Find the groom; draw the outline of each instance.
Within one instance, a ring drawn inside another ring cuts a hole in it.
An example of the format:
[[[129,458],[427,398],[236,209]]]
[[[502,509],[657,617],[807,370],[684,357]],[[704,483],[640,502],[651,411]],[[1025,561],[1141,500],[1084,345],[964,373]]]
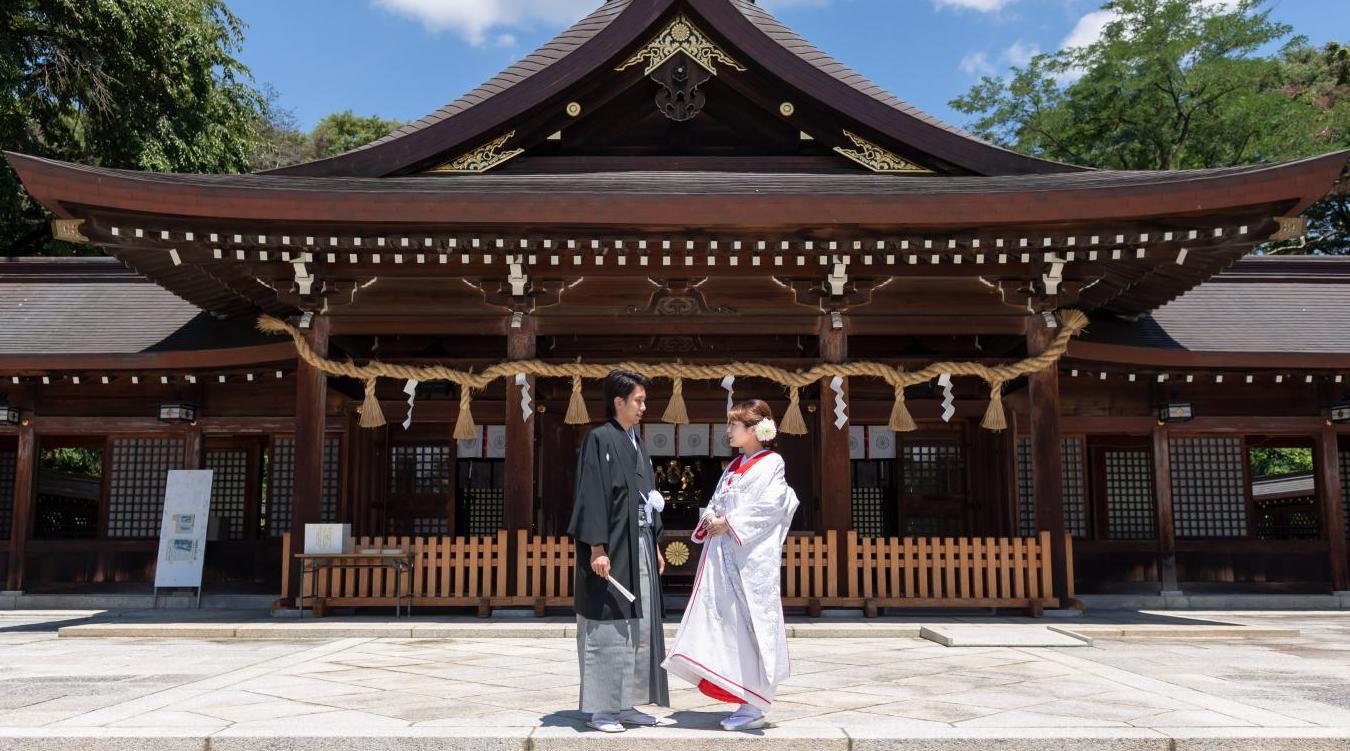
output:
[[[670,705],[666,672],[659,667],[665,658],[660,579],[665,563],[656,545],[663,531],[659,513],[665,502],[655,489],[653,467],[636,429],[646,409],[646,392],[651,380],[641,374],[617,369],[607,376],[604,384],[608,421],[587,434],[578,457],[573,515],[568,530],[576,545],[576,583],[577,641],[581,675],[580,710],[591,714],[588,725],[605,733],[623,732],[624,725],[655,726],[658,719],[635,709],[638,704]]]

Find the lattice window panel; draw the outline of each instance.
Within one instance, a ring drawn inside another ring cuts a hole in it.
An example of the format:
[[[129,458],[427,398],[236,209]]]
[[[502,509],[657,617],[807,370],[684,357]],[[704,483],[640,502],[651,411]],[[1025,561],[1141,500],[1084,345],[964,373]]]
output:
[[[1346,520],[1344,524],[1346,537],[1350,539],[1350,451],[1339,451],[1339,458],[1342,488],[1343,518]]]
[[[870,488],[854,487],[851,494],[853,527],[862,537],[885,537],[885,515],[884,508],[886,501],[886,493],[884,489],[878,488]]]
[[[853,527],[861,535],[867,537],[883,537],[894,533],[887,528],[888,506],[895,503],[895,493],[892,476],[894,462],[889,460],[856,460],[851,462],[851,502]]]
[[[430,444],[426,445],[396,445],[391,448],[390,473],[390,492],[398,494],[433,494],[448,495],[450,490],[450,473],[451,447],[446,444]]]
[[[1034,482],[1032,472],[1032,460],[1031,439],[1027,437],[1017,438],[1016,449],[1018,509],[1018,533],[1021,537],[1034,535],[1036,531],[1036,518],[1034,498]]]
[[[184,447],[181,440],[159,439],[120,439],[112,441],[111,474],[109,480],[108,536],[116,538],[157,538],[162,524],[162,515],[168,470],[182,468]]]
[[[1088,519],[1085,475],[1084,440],[1078,437],[1062,437],[1061,442],[1062,470],[1062,492],[1066,531],[1075,537],[1088,537]]]
[[[268,535],[278,537],[291,530],[293,503],[295,487],[295,438],[277,438],[272,442],[269,466],[269,482],[266,513]],[[341,438],[331,437],[324,440],[321,479],[320,522],[325,523],[337,523],[340,489],[340,472]]]
[[[1156,505],[1153,486],[1153,466],[1150,452],[1144,449],[1124,450],[1113,449],[1104,453],[1104,465],[1108,538],[1114,540],[1147,540],[1156,538]]]
[[[449,535],[448,523],[444,517],[420,517],[412,520],[412,534],[419,536],[442,535]]]
[[[466,460],[459,463],[458,482],[458,525],[465,535],[485,535],[496,534],[504,524],[504,473],[505,465],[504,460]]]
[[[900,451],[902,459],[902,479],[905,495],[947,496],[958,494],[962,491],[963,456],[960,444],[902,444]]]
[[[1085,449],[1083,439],[1076,437],[1061,437],[1062,493],[1066,530],[1076,537],[1088,537],[1088,521],[1085,464]],[[1032,443],[1030,437],[1019,437],[1016,446],[1018,506],[1018,534],[1022,536],[1033,536],[1037,533],[1032,454]]]
[[[465,489],[461,511],[464,515],[465,530],[467,535],[488,535],[495,534],[503,527],[504,489]]]
[[[0,451],[0,539],[8,539],[12,523],[14,490],[17,458],[17,451]]]
[[[1170,442],[1171,470],[1175,526],[1177,537],[1239,537],[1248,534],[1244,444],[1240,438],[1220,437],[1199,437],[1195,438],[1173,438]]]
[[[240,450],[207,450],[204,467],[213,471],[210,514],[220,519],[222,539],[234,541],[244,539],[244,529],[248,491],[248,452]]]

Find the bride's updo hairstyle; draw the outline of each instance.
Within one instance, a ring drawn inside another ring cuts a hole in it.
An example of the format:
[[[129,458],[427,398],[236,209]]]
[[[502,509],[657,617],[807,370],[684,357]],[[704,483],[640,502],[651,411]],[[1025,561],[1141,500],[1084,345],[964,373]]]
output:
[[[771,425],[773,421],[772,410],[767,403],[759,399],[751,399],[736,403],[728,413],[728,420],[742,423],[747,428],[753,432],[757,424],[764,420],[769,420]],[[761,444],[766,448],[774,448],[777,439],[761,440]]]

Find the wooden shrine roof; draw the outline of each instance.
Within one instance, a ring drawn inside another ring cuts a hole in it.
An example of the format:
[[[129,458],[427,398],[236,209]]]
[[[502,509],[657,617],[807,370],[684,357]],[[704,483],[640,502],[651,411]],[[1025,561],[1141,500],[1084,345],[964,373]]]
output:
[[[1350,258],[1309,256],[1301,257],[1247,257],[1233,267],[1134,322],[1111,317],[1098,317],[1079,341],[1083,342],[1185,352],[1350,354]]]
[[[119,355],[229,349],[276,345],[277,339],[256,332],[250,319],[219,320],[111,258],[0,258],[0,355]]]
[[[1350,151],[1273,165],[1178,171],[1097,171],[1044,175],[905,177],[865,174],[772,174],[721,172],[612,172],[569,174],[485,174],[466,179],[427,177],[378,178],[163,174],[85,166],[6,152],[29,192],[62,216],[76,216],[89,207],[144,212],[181,218],[212,218],[248,221],[518,224],[558,224],[716,228],[787,226],[815,229],[851,225],[965,228],[1185,216],[1259,205],[1292,216],[1327,193],[1344,168]]]
[[[558,100],[562,92],[596,76],[611,73],[615,65],[650,40],[673,14],[683,11],[746,66],[764,72],[793,91],[827,104],[840,115],[840,122],[878,139],[894,149],[905,144],[965,173],[986,175],[1077,171],[1083,168],[1030,157],[990,144],[913,107],[815,47],[751,0],[609,0],[594,12],[474,90],[377,141],[338,156],[274,170],[275,174],[326,176],[386,176],[419,171],[517,123],[528,111]]]

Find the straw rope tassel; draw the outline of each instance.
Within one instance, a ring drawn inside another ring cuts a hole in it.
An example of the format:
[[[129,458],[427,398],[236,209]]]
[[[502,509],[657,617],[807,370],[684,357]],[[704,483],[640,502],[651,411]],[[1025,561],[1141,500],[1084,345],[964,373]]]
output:
[[[894,406],[889,421],[889,428],[896,432],[912,432],[917,430],[918,426],[906,406],[904,389],[904,385],[896,385]]]
[[[481,437],[474,421],[471,411],[472,389],[468,386],[462,386],[460,399],[459,412],[452,436],[457,440],[473,440]]]
[[[365,381],[364,388],[364,399],[359,409],[360,416],[359,425],[363,428],[377,428],[385,425],[386,421],[376,394],[377,378],[370,378]]]
[[[1066,351],[1072,338],[1088,326],[1088,317],[1079,310],[1059,310],[1060,330],[1044,352],[1017,362],[994,366],[968,362],[936,362],[916,371],[898,372],[889,365],[874,362],[822,363],[805,370],[790,371],[767,364],[748,362],[708,365],[681,363],[549,363],[537,360],[500,362],[477,374],[442,365],[415,365],[370,361],[361,365],[331,360],[315,352],[300,329],[272,316],[260,316],[257,327],[263,332],[290,336],[300,359],[330,377],[348,377],[366,382],[366,398],[362,408],[362,427],[384,425],[384,420],[373,392],[376,378],[390,378],[422,382],[451,381],[462,389],[460,418],[456,426],[456,438],[474,438],[478,435],[468,408],[473,389],[481,390],[500,378],[512,378],[521,373],[542,378],[573,378],[573,394],[566,421],[571,425],[589,422],[580,388],[581,378],[602,378],[615,367],[645,372],[650,378],[669,378],[677,384],[665,421],[687,423],[687,407],[683,406],[682,379],[713,380],[728,377],[765,379],[789,389],[791,401],[779,429],[784,433],[801,435],[807,432],[799,402],[799,388],[834,376],[884,379],[897,389],[897,404],[892,414],[892,426],[903,427],[910,425],[899,389],[929,381],[941,375],[979,377],[992,386],[1053,367]],[[984,423],[985,427],[1005,425],[1000,388],[991,389],[991,404]]]
[[[579,425],[588,424],[590,420],[582,391],[583,379],[579,376],[573,376],[572,381],[572,391],[565,419],[565,424]]]
[[[792,435],[804,435],[808,432],[801,410],[799,400],[799,390],[798,386],[791,386],[790,391],[790,402],[779,427],[782,433]]]
[[[1002,399],[1002,381],[994,381],[991,385],[991,392],[989,405],[981,423],[981,427],[997,432],[1005,430],[1008,426]]]
[[[673,390],[668,406],[662,418],[663,422],[671,424],[689,424],[689,419],[683,395],[683,379],[676,376],[673,380]]]

